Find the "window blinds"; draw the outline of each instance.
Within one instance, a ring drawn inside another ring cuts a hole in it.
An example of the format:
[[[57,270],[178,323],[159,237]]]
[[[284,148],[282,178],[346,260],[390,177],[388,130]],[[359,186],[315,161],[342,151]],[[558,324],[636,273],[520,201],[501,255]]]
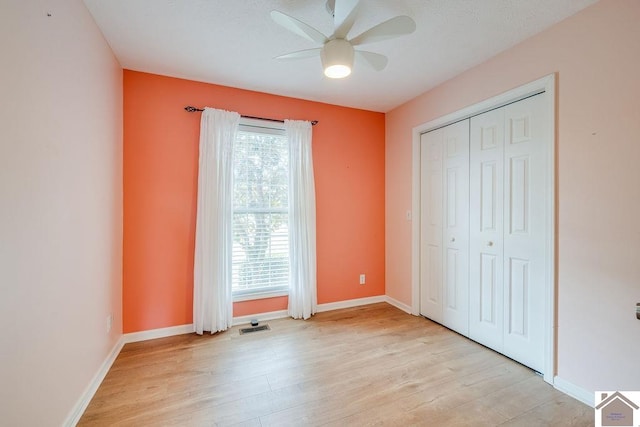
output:
[[[235,295],[288,289],[289,262],[288,197],[288,143],[284,132],[272,129],[244,126],[238,132],[234,149],[234,196],[233,217],[232,286]]]

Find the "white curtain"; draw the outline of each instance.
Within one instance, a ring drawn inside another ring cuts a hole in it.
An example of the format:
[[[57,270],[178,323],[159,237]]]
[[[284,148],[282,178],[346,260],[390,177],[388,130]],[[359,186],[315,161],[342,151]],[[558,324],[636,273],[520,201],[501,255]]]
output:
[[[206,331],[213,333],[226,330],[232,323],[232,274],[231,270],[233,195],[233,145],[239,125],[240,115],[234,112],[205,108],[201,116],[198,183],[194,273],[193,321],[196,333],[201,334]]]
[[[304,121],[285,120],[285,128],[289,143],[289,218],[290,266],[288,308],[288,314],[295,319],[307,319],[316,312],[317,301],[316,282],[316,220],[315,191],[312,156],[312,126],[310,122]]]

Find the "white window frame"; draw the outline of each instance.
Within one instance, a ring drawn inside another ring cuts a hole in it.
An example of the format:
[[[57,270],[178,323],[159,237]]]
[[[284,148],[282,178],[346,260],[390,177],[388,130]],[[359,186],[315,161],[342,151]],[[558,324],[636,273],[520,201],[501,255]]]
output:
[[[280,122],[241,117],[239,131],[246,132],[252,132],[269,133],[279,135],[285,135],[284,123]],[[251,300],[264,299],[285,296],[289,295],[288,285],[285,287],[273,287],[254,290],[250,290],[232,291],[233,298],[233,302],[247,301]]]

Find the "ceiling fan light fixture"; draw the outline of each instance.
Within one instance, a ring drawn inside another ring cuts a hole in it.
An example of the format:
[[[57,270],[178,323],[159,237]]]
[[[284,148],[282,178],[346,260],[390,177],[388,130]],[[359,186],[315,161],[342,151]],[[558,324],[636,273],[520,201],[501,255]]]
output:
[[[354,50],[352,45],[347,41],[343,39],[334,39],[325,44],[321,52],[321,59],[325,75],[330,78],[344,78],[351,74],[354,57]]]
[[[336,79],[348,77],[351,73],[351,68],[346,65],[337,64],[325,68],[324,71],[325,76]]]

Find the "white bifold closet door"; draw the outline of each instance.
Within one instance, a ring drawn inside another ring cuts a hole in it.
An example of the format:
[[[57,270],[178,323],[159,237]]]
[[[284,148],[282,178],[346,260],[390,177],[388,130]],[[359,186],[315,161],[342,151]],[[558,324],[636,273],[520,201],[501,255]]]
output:
[[[543,95],[537,95],[470,118],[470,306],[469,337],[494,349],[540,372],[544,365],[545,285],[547,271],[546,240],[548,225],[545,213],[548,194],[547,183],[547,143],[543,140],[548,136]]]
[[[546,214],[550,195],[548,152],[550,145],[545,139],[549,137],[544,94],[539,94],[421,135],[420,307],[421,314],[506,355],[540,372],[544,366],[545,321],[548,317],[545,294],[547,275],[551,264],[546,244],[551,223]]]
[[[468,283],[469,274],[468,270],[469,208],[469,126],[468,119],[422,135],[421,140],[421,169],[422,173],[421,198],[421,265],[425,266],[421,271],[421,314],[465,335],[468,333],[469,318]]]

